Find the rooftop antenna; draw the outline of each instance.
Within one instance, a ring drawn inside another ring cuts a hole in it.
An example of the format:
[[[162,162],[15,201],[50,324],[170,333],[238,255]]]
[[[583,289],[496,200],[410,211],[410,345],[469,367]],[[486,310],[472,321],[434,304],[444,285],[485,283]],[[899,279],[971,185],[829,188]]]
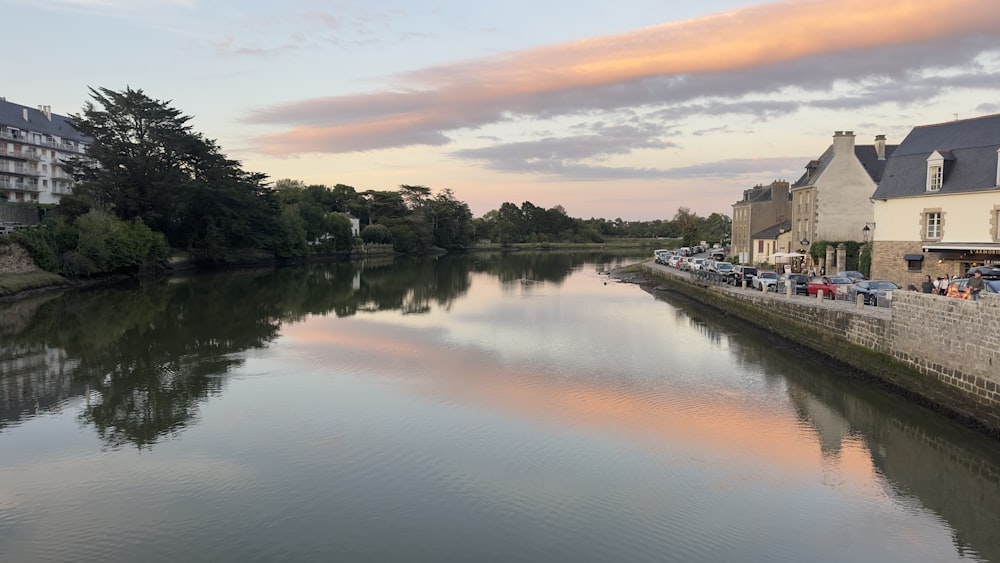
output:
[[[953,114],[955,122],[956,121],[958,121],[958,115],[960,114],[956,113],[954,114]]]

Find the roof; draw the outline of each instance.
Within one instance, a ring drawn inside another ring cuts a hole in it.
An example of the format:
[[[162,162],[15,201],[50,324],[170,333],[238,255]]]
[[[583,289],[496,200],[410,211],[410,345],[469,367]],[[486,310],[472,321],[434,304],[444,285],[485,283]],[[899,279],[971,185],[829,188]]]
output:
[[[900,145],[884,145],[885,159],[879,159],[874,145],[855,145],[854,150],[855,156],[859,162],[874,182],[878,184],[881,180],[889,158],[894,154]],[[832,143],[819,159],[811,161],[806,167],[806,172],[792,185],[792,189],[812,185],[823,173],[835,156]]]
[[[73,128],[68,117],[51,113],[51,121],[39,108],[32,108],[0,99],[0,126],[14,127],[23,130],[42,133],[65,139],[88,143],[92,142],[90,138],[80,133]],[[25,109],[29,120],[24,119]]]
[[[791,230],[791,221],[784,221],[784,222],[777,224],[762,230],[750,236],[751,240],[756,240],[760,239],[767,240],[776,240],[780,234]]]
[[[997,188],[997,152],[1000,147],[1000,113],[971,119],[915,127],[907,136],[888,160],[882,180],[873,195],[874,199],[885,199],[926,194],[927,182],[927,159],[935,150],[946,159],[942,185],[938,193],[958,193],[979,191]]]
[[[779,180],[767,185],[758,185],[744,191],[743,199],[733,204],[734,206],[751,204],[755,203],[770,202],[774,197],[774,189],[779,187]],[[787,182],[781,181],[781,185]],[[787,197],[791,199],[790,193]]]

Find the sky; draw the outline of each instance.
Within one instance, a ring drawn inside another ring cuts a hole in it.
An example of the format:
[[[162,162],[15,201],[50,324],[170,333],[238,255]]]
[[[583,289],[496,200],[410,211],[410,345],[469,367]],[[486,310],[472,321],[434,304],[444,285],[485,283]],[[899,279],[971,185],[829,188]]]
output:
[[[1000,3],[995,0],[792,0],[788,1],[538,0],[326,0],[0,0],[8,64],[0,83],[0,97],[29,107],[48,105],[57,115],[79,114],[94,88],[138,89],[192,117],[190,125],[250,171],[311,184],[347,184],[358,190],[394,190],[404,184],[451,190],[478,217],[506,202],[563,207],[570,217],[636,220],[671,219],[681,206],[701,215],[728,214],[747,188],[777,180],[797,181],[808,162],[825,152],[835,131],[855,131],[857,144],[871,144],[879,133],[897,145],[914,126],[1000,113]]]

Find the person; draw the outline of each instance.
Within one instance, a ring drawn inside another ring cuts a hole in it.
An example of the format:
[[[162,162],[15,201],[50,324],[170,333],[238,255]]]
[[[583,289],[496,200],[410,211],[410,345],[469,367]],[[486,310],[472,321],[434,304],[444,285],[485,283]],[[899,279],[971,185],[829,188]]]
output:
[[[981,271],[977,270],[972,278],[968,282],[967,287],[972,301],[978,301],[979,295],[983,289],[985,284],[983,280]]]
[[[935,284],[931,279],[930,275],[926,275],[924,280],[921,285],[921,291],[926,294],[934,293],[935,288]]]

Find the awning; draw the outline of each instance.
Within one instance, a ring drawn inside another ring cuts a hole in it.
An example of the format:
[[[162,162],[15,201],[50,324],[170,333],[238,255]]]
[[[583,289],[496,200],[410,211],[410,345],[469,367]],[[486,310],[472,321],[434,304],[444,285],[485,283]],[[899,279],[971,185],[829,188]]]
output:
[[[903,258],[907,261],[921,261],[925,258],[923,254],[905,254]]]
[[[960,242],[956,243],[942,243],[926,244],[922,246],[922,251],[932,251],[937,252],[952,251],[956,251],[973,253],[1000,254],[1000,242],[996,243],[970,242]]]

